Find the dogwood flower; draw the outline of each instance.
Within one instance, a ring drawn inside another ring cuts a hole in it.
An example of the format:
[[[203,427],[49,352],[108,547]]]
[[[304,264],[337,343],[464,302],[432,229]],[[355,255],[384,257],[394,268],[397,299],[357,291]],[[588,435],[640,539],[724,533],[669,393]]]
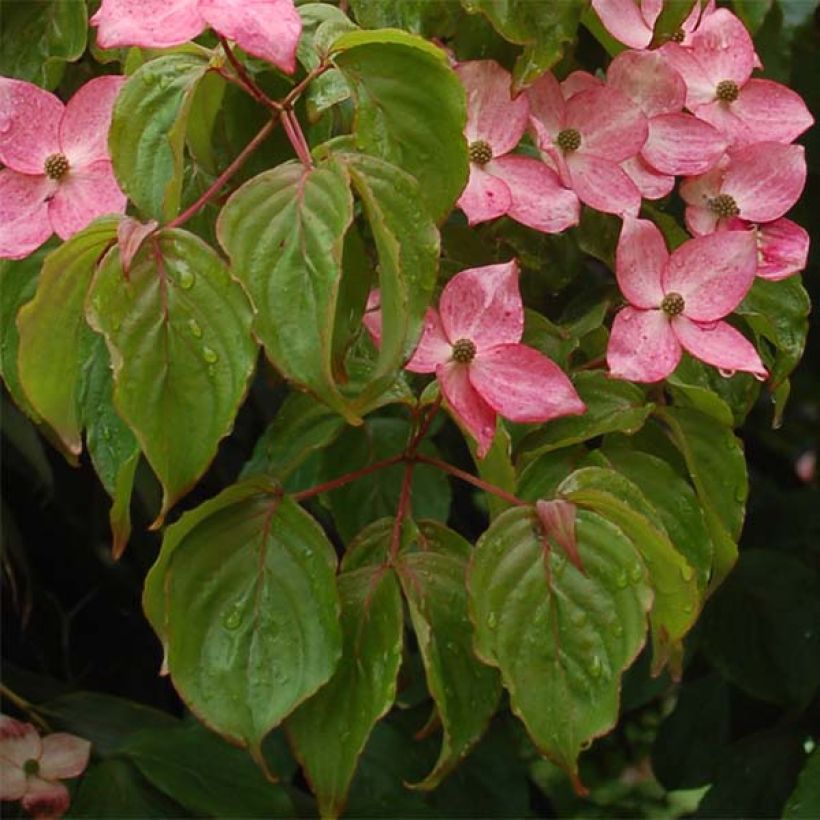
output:
[[[804,187],[807,173],[804,147],[797,145],[785,145],[775,142],[764,142],[731,151],[715,168],[703,175],[686,178],[680,185],[680,195],[686,203],[685,222],[693,235],[704,235],[724,226],[727,220],[738,217],[749,222],[766,223],[782,217],[797,201]]]
[[[65,240],[102,214],[125,212],[126,200],[115,179],[108,152],[107,137],[113,104],[125,77],[105,76],[91,80],[79,89],[66,106],[54,95],[28,82],[0,77],[0,161],[7,167],[0,172],[0,258],[22,259],[45,242],[55,232]]]
[[[769,223],[755,224],[736,218],[727,221],[726,230],[749,230],[753,232],[757,241],[758,259],[757,276],[772,281],[778,281],[804,270],[807,263],[810,241],[809,233],[801,226],[786,218],[781,218]]]
[[[91,745],[89,741],[67,733],[53,733],[41,738],[36,729],[29,723],[24,723],[0,714],[0,800],[7,801],[21,800],[23,809],[36,818],[59,818],[68,808],[70,800],[68,789],[60,780],[76,777],[84,771],[88,763]]]
[[[556,233],[578,223],[580,210],[577,198],[562,185],[554,171],[537,159],[509,153],[517,146],[527,127],[529,119],[529,102],[524,94],[514,99],[510,96],[511,75],[493,60],[462,62],[455,69],[467,93],[468,113],[465,135],[468,139],[470,159],[470,175],[468,183],[458,202],[471,225],[506,215],[523,224],[546,233]]]
[[[223,36],[234,41],[249,54],[268,61],[287,73],[292,73],[296,66],[296,50],[301,32],[302,23],[292,0],[102,0],[102,4],[89,22],[98,29],[97,37],[100,47],[140,46],[150,48],[165,48],[188,42],[210,27]]]
[[[554,362],[533,348],[520,344],[524,326],[524,310],[518,286],[518,265],[514,259],[507,263],[464,270],[454,276],[443,289],[438,310],[428,309],[420,342],[405,369],[417,373],[435,373],[451,412],[476,440],[478,457],[484,457],[492,444],[498,414],[515,422],[543,422],[560,416],[582,414],[586,408],[568,378]],[[373,293],[364,323],[377,345],[381,341],[381,316],[375,309],[379,295]]]
[[[641,200],[641,193],[619,164],[636,155],[644,145],[648,131],[646,119],[640,109],[617,89],[591,84],[583,90],[576,91],[577,84],[570,85],[564,90],[553,75],[547,71],[528,90],[531,112],[530,120],[543,160],[556,170],[563,184],[572,190],[582,202],[598,210],[617,214],[638,212]],[[581,77],[581,84],[589,81]]]
[[[757,246],[751,231],[725,231],[686,241],[670,255],[660,230],[651,221],[628,218],[624,220],[616,255],[616,274],[619,286],[629,305],[620,310],[613,323],[607,353],[607,361],[613,377],[639,382],[656,382],[669,376],[677,367],[684,349],[691,355],[728,373],[739,371],[749,372],[762,379],[768,374],[754,347],[742,334],[722,319],[737,307],[752,286],[757,266]]]
[[[646,49],[651,43],[654,36],[654,28],[663,7],[663,0],[592,0],[592,5],[605,29],[619,41],[635,49]],[[687,41],[700,22],[714,12],[715,0],[710,0],[702,10],[700,2],[696,2],[676,35],[676,40],[680,42]]]

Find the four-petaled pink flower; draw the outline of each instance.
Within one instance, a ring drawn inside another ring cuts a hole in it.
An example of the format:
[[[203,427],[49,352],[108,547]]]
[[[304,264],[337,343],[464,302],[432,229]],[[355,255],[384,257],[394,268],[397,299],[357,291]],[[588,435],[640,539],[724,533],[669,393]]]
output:
[[[524,310],[518,286],[518,268],[516,260],[506,263],[464,270],[454,276],[443,289],[438,310],[428,309],[420,342],[405,369],[418,373],[435,373],[444,396],[454,416],[478,442],[478,457],[485,456],[494,439],[497,414],[516,422],[543,422],[560,416],[582,414],[586,408],[568,378],[555,363],[538,351],[520,343],[524,327]],[[365,325],[378,345],[381,333],[381,314],[372,310],[365,316]],[[372,309],[379,300],[375,295],[368,306]]]
[[[88,741],[68,733],[54,733],[41,738],[36,729],[29,723],[24,723],[0,714],[0,800],[7,801],[21,800],[23,809],[36,818],[59,818],[68,808],[70,799],[68,790],[61,780],[76,777],[84,771],[88,763],[91,745]]]
[[[547,71],[528,90],[531,112],[530,120],[543,159],[555,169],[564,185],[572,189],[582,202],[600,211],[618,214],[637,214],[641,201],[640,191],[619,164],[639,153],[645,142],[648,131],[646,119],[638,106],[616,89],[601,85],[592,85],[576,93],[574,87],[568,87],[565,92],[554,76]]]
[[[88,81],[65,105],[54,95],[31,83],[0,77],[0,162],[7,166],[0,174],[0,258],[22,259],[45,242],[54,231],[65,240],[102,214],[125,212],[126,200],[115,179],[108,151],[107,137],[114,101],[126,78],[118,76],[105,76]]]
[[[801,226],[786,218],[781,218],[774,221],[756,225],[740,219],[728,220],[726,230],[752,230],[756,238],[758,253],[757,276],[772,281],[778,281],[804,270],[807,263],[810,241],[809,233]]]
[[[529,102],[524,94],[512,100],[510,93],[512,79],[509,73],[494,61],[483,60],[461,63],[455,69],[467,92],[468,116],[465,131],[469,146],[470,162],[470,178],[458,204],[472,225],[506,215],[523,224],[546,233],[557,233],[579,222],[579,209],[578,199],[561,184],[554,171],[537,159],[510,153],[518,144],[529,123]]]
[[[249,54],[268,61],[287,73],[293,73],[296,65],[296,50],[302,27],[301,19],[294,7],[293,0],[102,0],[101,6],[90,22],[98,29],[97,37],[100,47],[140,46],[150,48],[172,47],[190,41],[210,27],[223,36],[234,41]]]
[[[751,288],[757,267],[757,247],[752,231],[725,231],[686,241],[670,255],[660,230],[650,221],[625,218],[616,254],[616,275],[621,291],[630,304],[619,311],[613,323],[607,353],[608,365],[613,376],[638,382],[656,382],[669,376],[677,367],[684,349],[693,356],[726,372],[746,371],[763,380],[768,374],[754,347],[742,334],[722,319],[734,310]]]
[[[592,0],[592,6],[606,30],[619,41],[635,49],[645,49],[650,45],[654,37],[654,28],[663,7],[663,0]],[[677,42],[686,42],[699,24],[714,12],[715,0],[710,0],[702,10],[700,2],[695,2],[691,11],[675,35]]]

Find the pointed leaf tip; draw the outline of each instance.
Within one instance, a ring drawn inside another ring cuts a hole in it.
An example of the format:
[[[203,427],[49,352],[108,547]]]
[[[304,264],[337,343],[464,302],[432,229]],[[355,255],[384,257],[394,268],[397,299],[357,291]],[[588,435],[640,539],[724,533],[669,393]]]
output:
[[[578,549],[575,526],[577,508],[573,503],[563,500],[557,499],[552,501],[539,500],[536,504],[536,513],[544,533],[545,537],[553,539],[558,546],[565,552],[567,557],[580,572],[586,575]]]

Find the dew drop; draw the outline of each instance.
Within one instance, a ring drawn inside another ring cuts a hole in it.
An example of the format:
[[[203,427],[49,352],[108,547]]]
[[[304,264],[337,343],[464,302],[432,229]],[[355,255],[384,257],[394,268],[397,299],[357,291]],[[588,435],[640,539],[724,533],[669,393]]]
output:
[[[620,589],[626,588],[629,582],[629,579],[626,572],[622,569],[618,571],[615,577],[615,582],[616,586]]]
[[[752,373],[753,378],[759,382],[764,383],[765,383],[767,379],[767,376],[759,373]]]
[[[202,351],[202,355],[206,363],[213,364],[218,361],[219,356],[213,349],[207,346],[203,346]]]
[[[685,603],[682,608],[685,614],[691,614],[694,610],[694,606],[690,603]]]
[[[687,582],[691,581],[694,576],[694,571],[689,564],[683,564],[680,568],[680,574],[683,580]]]
[[[495,612],[491,611],[487,617],[487,625],[491,630],[496,628],[497,624],[497,617]]]
[[[104,427],[102,429],[102,435],[104,439],[104,440],[109,441],[111,440],[111,433],[109,429],[110,428]]]
[[[613,635],[620,637],[623,633],[623,626],[617,621],[615,621],[611,624],[610,629]]]
[[[235,630],[239,628],[242,622],[242,613],[239,605],[235,605],[230,611],[226,613],[223,619],[223,626],[229,630]]]
[[[643,577],[643,568],[640,564],[636,563],[631,567],[629,574],[630,580],[634,583],[638,583]]]
[[[730,369],[718,368],[718,371],[721,376],[725,378],[730,378],[734,376],[736,371]]]
[[[597,655],[593,655],[587,667],[587,670],[590,676],[594,678],[598,678],[601,676],[603,669],[601,659]]]
[[[719,322],[717,321],[705,321],[697,323],[701,330],[707,331],[713,331],[718,326]]]
[[[181,288],[187,290],[193,287],[195,279],[194,274],[186,267],[180,267],[178,274],[179,284]]]
[[[191,334],[196,338],[201,338],[202,334],[202,330],[196,319],[192,318],[188,320],[188,327]]]

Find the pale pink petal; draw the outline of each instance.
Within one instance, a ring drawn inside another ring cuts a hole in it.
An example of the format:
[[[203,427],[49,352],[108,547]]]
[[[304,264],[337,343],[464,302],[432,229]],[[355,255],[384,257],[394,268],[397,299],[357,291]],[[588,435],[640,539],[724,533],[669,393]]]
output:
[[[778,281],[801,271],[806,267],[810,243],[809,234],[803,227],[784,217],[773,222],[757,226],[758,260],[757,276],[774,281]]]
[[[653,36],[653,23],[647,23],[636,0],[592,0],[592,5],[606,30],[616,39],[632,48],[643,49],[649,45]]]
[[[680,343],[691,355],[730,374],[736,371],[748,372],[763,380],[767,377],[768,373],[755,348],[740,332],[727,323],[722,321],[699,324],[681,315],[673,319],[672,328]]]
[[[199,0],[199,12],[213,29],[225,37],[236,42],[244,51],[271,63],[287,73],[293,73],[296,67],[296,51],[302,28],[301,17],[295,9],[293,0]]]
[[[722,192],[732,196],[740,210],[739,217],[754,222],[768,222],[783,216],[798,200],[805,185],[807,171],[804,147],[799,145],[784,145],[774,142],[754,144],[731,153],[731,162],[724,174]]]
[[[76,777],[83,772],[88,764],[91,746],[88,740],[66,733],[52,733],[42,738],[42,754],[40,760],[40,775],[47,780],[63,779]]]
[[[435,372],[437,366],[451,359],[452,347],[446,336],[438,313],[432,308],[428,308],[425,317],[421,338],[412,357],[405,366],[408,371],[419,373],[430,373]]]
[[[22,808],[37,820],[55,820],[63,815],[69,806],[70,798],[68,790],[64,784],[45,780],[39,777],[28,777],[26,793],[22,800]]]
[[[714,167],[723,155],[727,146],[727,140],[719,130],[689,114],[680,112],[662,115],[652,118],[649,122],[649,135],[641,153],[644,159],[659,172],[674,175],[691,175],[702,174]]]
[[[13,761],[8,760],[0,755],[0,800],[7,801],[18,800],[22,798],[26,790],[26,776],[21,766]]]
[[[664,0],[639,0],[642,14],[648,26],[654,30],[655,25],[664,5]]]
[[[623,223],[616,252],[616,275],[619,286],[623,294],[631,304],[644,309],[658,308],[663,298],[662,273],[666,267],[669,255],[662,233],[654,223],[648,220],[625,217]]]
[[[639,382],[654,382],[664,379],[674,371],[680,361],[681,348],[666,316],[661,310],[641,310],[626,306],[616,316],[613,322],[607,350],[607,362],[613,377]]]
[[[618,164],[609,160],[575,151],[567,156],[567,165],[570,171],[572,186],[581,201],[593,208],[607,213],[636,215],[640,207],[641,195],[634,183]]]
[[[604,83],[598,77],[588,72],[579,70],[573,72],[565,79],[560,83],[561,91],[566,101],[576,94],[587,89],[601,87]]]
[[[380,347],[382,326],[380,306],[380,291],[374,288],[369,294],[362,320],[364,326],[376,347]]]
[[[114,103],[119,92],[126,79],[122,76],[103,76],[90,80],[76,92],[67,105],[60,127],[60,140],[61,152],[67,157],[71,168],[86,165],[97,160],[109,158],[108,143],[108,135]]]
[[[671,175],[661,174],[651,168],[639,154],[622,162],[620,166],[633,182],[644,199],[656,200],[668,195],[674,189],[675,177]]]
[[[694,3],[691,11],[681,26],[683,32],[688,35],[695,31],[699,23],[713,14],[716,8],[716,0],[708,0],[701,9],[701,2]],[[687,39],[683,40],[686,44]]]
[[[514,101],[510,96],[512,79],[510,74],[494,60],[480,60],[461,63],[454,69],[465,88],[467,99],[467,120],[465,134],[469,142],[483,140],[489,144],[495,157],[505,154],[515,148],[527,127],[529,116],[529,103],[526,95],[519,95]]]
[[[539,142],[552,142],[560,131],[565,127],[566,119],[566,105],[560,84],[551,72],[545,72],[530,86],[526,93],[530,106],[532,117],[542,126],[544,133],[539,135]]]
[[[132,46],[159,48],[174,46],[190,41],[201,33],[207,25],[198,9],[199,0],[102,0],[102,5],[90,20],[90,24],[97,27],[97,42],[101,48]]]
[[[695,237],[708,235],[717,230],[722,220],[707,208],[694,206],[690,206],[685,209],[684,220],[685,224],[689,232]]]
[[[32,724],[16,720],[5,715],[0,715],[0,756],[10,763],[22,767],[25,762],[32,759],[38,760],[41,754],[42,746],[39,734]]]
[[[506,214],[518,222],[545,233],[558,233],[578,223],[580,218],[580,203],[575,193],[562,185],[556,173],[539,160],[529,157],[514,155],[507,155],[491,162],[488,167],[489,172],[502,179],[508,187],[511,197],[511,204]]]
[[[468,376],[468,365],[451,362],[438,366],[436,373],[443,394],[455,418],[476,440],[478,445],[477,454],[479,458],[483,458],[489,450],[495,434],[496,420],[496,413],[484,400],[470,383]]]
[[[538,351],[521,344],[504,344],[479,353],[468,367],[469,381],[486,402],[500,415],[517,422],[541,422],[567,415],[582,414],[586,408],[566,375],[555,363]]]
[[[86,166],[72,171],[62,180],[49,204],[49,217],[55,232],[63,239],[67,239],[98,217],[107,214],[125,213],[127,201],[117,184],[110,161],[100,160]]]
[[[681,294],[685,302],[684,315],[698,321],[715,321],[730,313],[743,299],[753,283],[757,266],[757,250],[754,232],[750,230],[714,232],[685,242],[670,255],[663,279],[664,292]]]
[[[690,49],[673,42],[669,42],[663,45],[658,51],[671,67],[678,72],[686,84],[686,106],[692,110],[715,99],[716,86],[700,62],[695,58]]]
[[[742,135],[745,127],[735,114],[734,103],[728,103],[718,100],[714,100],[708,103],[695,106],[693,110],[695,116],[699,119],[710,124],[724,135],[727,141],[731,146],[736,147],[746,144]]]
[[[715,87],[723,80],[732,80],[742,86],[749,78],[755,65],[755,52],[751,37],[744,25],[735,15],[726,9],[720,8],[703,20],[694,34],[688,46],[696,60],[700,63]]]
[[[581,132],[581,144],[578,153],[586,153],[618,162],[636,154],[644,144],[647,134],[647,122],[642,112],[629,98],[616,89],[602,86],[598,88],[591,88],[572,97],[567,103],[567,124]]]
[[[717,227],[719,219],[709,208],[709,201],[720,193],[724,172],[720,163],[715,168],[702,175],[687,178],[682,181],[679,190],[681,197],[688,206],[685,212],[685,219],[687,227],[693,235],[698,236],[712,233]]]
[[[475,163],[471,163],[468,182],[458,201],[458,207],[466,214],[470,226],[497,218],[507,213],[511,204],[511,195],[508,187],[504,181],[488,172]]]
[[[45,160],[51,155],[59,152],[59,126],[64,110],[63,103],[54,95],[28,82],[0,77],[0,163],[18,172],[39,175],[44,173]]]
[[[27,256],[46,241],[53,233],[48,215],[48,199],[57,184],[45,176],[31,176],[18,173],[9,169],[0,170],[0,259],[20,259]]]
[[[524,318],[523,305],[518,285],[518,262],[514,259],[507,263],[467,269],[456,274],[443,289],[439,306],[440,315],[446,336],[453,344],[460,339],[468,339],[474,342],[479,351],[501,344],[519,342],[523,332]]]
[[[143,223],[126,215],[117,226],[117,239],[123,271],[127,277],[132,261],[147,237],[151,235],[158,227],[158,223],[153,220]]]
[[[625,51],[616,56],[607,68],[607,84],[620,91],[640,107],[646,117],[681,111],[686,101],[686,85],[679,73],[664,59],[661,53],[657,51]]]

